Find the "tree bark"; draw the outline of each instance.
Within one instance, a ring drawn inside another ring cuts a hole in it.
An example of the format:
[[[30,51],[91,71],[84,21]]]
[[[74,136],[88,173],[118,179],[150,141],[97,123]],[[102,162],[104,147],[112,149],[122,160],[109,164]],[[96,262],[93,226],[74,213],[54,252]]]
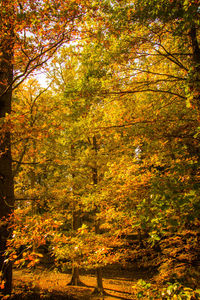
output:
[[[196,108],[198,116],[198,120],[200,123],[200,48],[197,37],[197,30],[194,24],[193,24],[190,31],[190,36],[192,48],[192,74],[190,86],[191,93],[193,94],[193,106]]]
[[[3,294],[10,294],[12,289],[12,264],[7,258],[5,254],[7,246],[7,239],[11,233],[10,224],[10,216],[13,212],[14,206],[14,189],[12,171],[11,148],[10,138],[9,121],[5,121],[5,117],[9,115],[11,111],[11,107],[12,91],[11,87],[13,79],[13,67],[12,63],[13,55],[13,41],[14,39],[13,34],[12,21],[13,11],[11,6],[7,8],[6,1],[3,1],[3,5],[5,4],[6,13],[0,13],[1,21],[0,32],[1,36],[0,37],[0,270],[2,273],[1,279],[5,282],[4,288],[2,291]]]
[[[72,276],[70,281],[68,285],[77,286],[85,286],[85,284],[80,280],[79,273],[79,268],[78,266],[74,266],[73,264],[72,269]]]
[[[68,285],[79,286],[84,286],[84,284],[85,283],[81,282],[79,275],[79,267],[76,265],[75,267],[75,261],[72,261],[72,276],[70,281],[68,284]],[[76,210],[76,207],[74,199],[73,198],[72,209],[72,229],[75,233],[81,225],[79,211]],[[75,159],[75,150],[73,144],[71,147],[71,151],[72,159]],[[72,176],[73,180],[75,178],[75,174],[73,173],[72,172]],[[73,196],[74,198],[74,187],[72,188]]]
[[[93,294],[98,295],[106,295],[106,292],[104,291],[103,284],[102,268],[100,266],[96,271],[97,285],[94,290],[93,293]],[[95,160],[95,165],[92,169],[93,184],[96,185],[98,184],[98,171],[96,162]],[[96,136],[93,136],[92,142],[93,144],[93,151],[94,149],[96,156],[98,152],[98,147],[97,143]],[[95,224],[95,234],[100,234],[100,231],[99,226],[100,228],[99,220],[97,220]]]
[[[84,286],[84,284],[85,283],[81,282],[79,275],[79,267],[74,265],[75,262],[73,260],[72,265],[72,276],[70,282],[69,281],[68,285],[79,286]],[[72,228],[75,232],[80,226],[80,222],[79,213],[75,211],[73,211],[72,216]],[[76,209],[74,208],[73,208],[74,210]]]
[[[97,280],[97,285],[94,290],[92,294],[95,295],[104,296],[102,295],[107,295],[107,294],[104,289],[103,286],[103,281],[102,268],[100,267],[101,268],[97,268],[96,272]]]

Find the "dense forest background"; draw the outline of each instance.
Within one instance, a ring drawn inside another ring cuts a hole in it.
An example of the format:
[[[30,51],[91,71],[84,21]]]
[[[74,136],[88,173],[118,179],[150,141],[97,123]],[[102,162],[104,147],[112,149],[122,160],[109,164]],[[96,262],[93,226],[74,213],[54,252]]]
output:
[[[97,270],[97,285],[96,292],[103,293],[102,269],[108,266],[119,264],[124,267],[129,263],[140,269],[155,270],[153,279],[157,286],[157,292],[149,292],[150,287],[143,282],[144,291],[139,292],[138,299],[197,299],[200,268],[199,220],[200,208],[200,142],[200,8],[198,0],[82,1],[35,1],[27,0],[17,1],[3,0],[0,6],[1,25],[0,52],[0,128],[1,132],[0,165],[1,256],[0,263],[2,279],[0,287],[4,295],[11,292],[11,266],[33,268],[40,264],[44,266],[53,265],[61,272],[72,269],[71,285],[81,284],[79,270]],[[171,286],[170,295],[160,294],[160,287]],[[46,77],[46,85],[41,83],[40,72]]]

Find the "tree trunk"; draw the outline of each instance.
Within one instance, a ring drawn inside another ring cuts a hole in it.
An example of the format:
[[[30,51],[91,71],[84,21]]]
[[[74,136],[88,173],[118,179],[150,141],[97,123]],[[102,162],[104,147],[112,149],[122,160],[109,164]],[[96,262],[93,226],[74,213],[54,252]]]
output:
[[[100,266],[96,271],[97,281],[97,285],[94,290],[93,293],[93,294],[98,295],[106,295],[106,292],[104,291],[103,284],[102,268]],[[98,184],[98,173],[96,161],[95,162],[95,166],[92,168],[93,184],[96,185]],[[93,148],[97,156],[98,151],[98,147],[96,138],[94,135],[92,140],[93,146]],[[100,234],[100,231],[99,226],[100,228],[99,220],[97,220],[95,224],[95,234]]]
[[[195,24],[193,24],[190,31],[190,36],[192,48],[192,74],[190,86],[190,89],[193,96],[193,105],[197,111],[198,116],[198,120],[200,123],[200,48],[197,37],[197,30],[195,26]]]
[[[11,87],[13,79],[13,68],[12,64],[13,52],[13,40],[12,17],[12,11],[9,7],[7,12],[4,16],[0,11],[1,22],[0,31],[1,36],[0,37],[0,270],[2,273],[1,279],[5,282],[3,294],[10,294],[12,289],[12,264],[7,259],[5,254],[7,241],[8,237],[11,233],[9,217],[13,213],[14,205],[14,189],[12,171],[11,148],[9,127],[10,127],[9,122],[4,120],[5,117],[11,113],[11,107],[12,91]],[[5,3],[5,11],[7,8],[6,1],[3,1],[3,6]]]
[[[107,294],[104,289],[103,286],[103,279],[102,272],[102,268],[98,268],[96,271],[97,281],[97,285],[94,290],[92,294],[102,296],[102,295],[106,295]]]
[[[13,213],[14,203],[14,192],[13,185],[12,168],[11,157],[10,140],[10,136],[9,132],[2,133],[5,124],[1,126],[0,156],[0,221],[0,265],[0,269],[2,272],[2,278],[5,282],[5,287],[3,293],[6,294],[11,294],[12,270],[11,263],[7,261],[5,255],[7,239],[11,232],[9,228],[9,216]],[[11,93],[10,91],[0,98],[0,112],[1,120],[5,116],[4,112],[9,112],[9,106],[11,99]]]
[[[69,285],[78,286],[82,286],[86,285],[82,282],[81,281],[79,275],[79,267],[77,266],[75,266],[75,262],[73,260],[72,262],[72,276],[70,282],[67,284]],[[76,207],[74,199],[73,198],[72,211],[72,230],[76,232],[81,225],[79,211],[76,210]],[[71,147],[71,153],[73,160],[75,156],[75,150],[73,144]],[[75,176],[73,172],[72,174],[72,178],[75,178]],[[72,187],[73,197],[74,195],[74,191]]]
[[[78,285],[80,281],[79,274],[79,268],[77,266],[73,266],[72,269],[72,277],[70,282],[69,285],[73,285],[77,286]]]
[[[79,275],[79,267],[74,265],[74,260],[72,263],[72,276],[70,281],[68,285],[79,286],[84,286],[84,284],[85,283],[81,282]],[[74,231],[78,231],[77,230],[80,226],[80,222],[79,213],[75,211],[73,211],[72,220],[72,228]]]
[[[79,274],[79,270],[78,266],[74,266],[73,264],[72,269],[72,276],[70,281],[68,285],[79,286],[85,286],[85,285],[80,279]]]
[[[12,88],[11,88],[13,80],[13,50],[14,40],[13,27],[14,9],[12,4],[7,1],[3,0],[2,3],[4,10],[0,11],[1,24],[0,25],[0,271],[3,273],[0,279],[4,281],[4,287],[2,291],[4,295],[11,293],[12,287],[12,264],[6,257],[5,253],[7,246],[7,239],[12,233],[10,227],[10,216],[13,212],[14,206],[14,189],[12,171],[11,149],[10,136],[10,124],[4,118],[10,114],[11,110]]]
[[[5,294],[10,293],[11,291],[11,282],[12,278],[11,273],[11,267],[10,263],[5,263],[6,257],[5,259],[4,253],[6,249],[6,245],[7,239],[10,233],[9,224],[9,216],[13,213],[14,205],[14,193],[12,171],[11,149],[10,144],[10,136],[9,129],[5,129],[8,125],[2,122],[2,118],[6,115],[5,114],[10,112],[11,94],[10,89],[7,93],[0,97],[0,114],[1,130],[0,153],[0,217],[1,221],[0,226],[0,269],[3,273],[3,280],[5,280]]]

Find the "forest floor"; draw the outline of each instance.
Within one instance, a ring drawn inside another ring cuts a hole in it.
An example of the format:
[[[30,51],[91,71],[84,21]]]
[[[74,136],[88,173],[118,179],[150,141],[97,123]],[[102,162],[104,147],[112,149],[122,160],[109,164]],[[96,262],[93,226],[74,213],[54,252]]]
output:
[[[49,271],[42,269],[37,269],[33,271],[26,269],[18,269],[14,270],[13,278],[14,286],[14,296],[10,299],[21,299],[25,300],[38,299],[76,299],[87,300],[91,299],[94,300],[103,299],[107,300],[126,299],[137,299],[136,294],[137,292],[134,286],[140,278],[148,280],[151,275],[149,272],[139,271],[121,270],[113,268],[105,272],[103,282],[105,291],[108,295],[101,297],[93,296],[92,293],[96,284],[96,277],[92,274],[86,274],[80,277],[82,281],[86,286],[82,287],[68,286],[67,284],[70,280],[71,276],[68,274],[61,273],[54,271]]]

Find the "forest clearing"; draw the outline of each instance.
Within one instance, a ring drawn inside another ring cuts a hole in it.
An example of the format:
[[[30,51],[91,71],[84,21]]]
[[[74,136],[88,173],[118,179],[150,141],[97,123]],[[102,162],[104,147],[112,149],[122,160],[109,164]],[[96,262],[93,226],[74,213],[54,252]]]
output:
[[[200,298],[200,70],[200,0],[0,0],[0,298],[5,299],[49,299],[100,297],[107,299],[133,299],[194,300]]]
[[[105,291],[108,295],[100,296],[96,296],[92,294],[93,290],[96,285],[96,280],[95,275],[85,275],[81,276],[81,279],[86,286],[85,287],[69,286],[66,284],[70,282],[71,274],[63,274],[55,272],[40,271],[35,273],[29,272],[16,270],[14,273],[14,289],[16,295],[22,294],[28,296],[24,292],[25,286],[27,294],[29,291],[29,296],[36,290],[38,294],[44,297],[44,295],[53,297],[56,299],[67,297],[74,299],[95,299],[93,300],[100,299],[110,300],[113,299],[137,299],[134,289],[133,285],[136,284],[138,275],[137,275],[135,280],[133,280],[131,274],[126,272],[126,278],[122,277],[124,273],[119,274],[118,271],[115,275],[116,270],[104,278],[104,283]]]

